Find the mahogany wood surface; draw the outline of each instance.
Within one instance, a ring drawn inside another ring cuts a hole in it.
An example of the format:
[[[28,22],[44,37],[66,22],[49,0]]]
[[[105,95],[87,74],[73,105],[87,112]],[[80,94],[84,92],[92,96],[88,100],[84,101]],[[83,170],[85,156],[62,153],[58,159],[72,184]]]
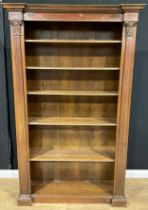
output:
[[[124,193],[125,174],[127,153],[131,93],[137,22],[139,11],[144,8],[144,4],[98,5],[72,5],[2,4],[8,10],[11,29],[11,46],[12,52],[13,74],[17,141],[20,185],[20,195],[18,199],[18,205],[30,205],[34,202],[56,203],[97,203],[101,202],[110,203],[114,206],[126,206],[126,199]]]

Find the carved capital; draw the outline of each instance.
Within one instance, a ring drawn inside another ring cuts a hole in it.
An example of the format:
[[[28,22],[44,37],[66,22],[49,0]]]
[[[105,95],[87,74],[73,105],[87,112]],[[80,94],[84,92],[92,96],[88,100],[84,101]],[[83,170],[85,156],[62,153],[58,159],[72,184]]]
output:
[[[22,20],[12,20],[14,21],[10,21],[11,29],[11,35],[17,36],[22,35],[23,35],[22,27],[20,26],[24,23],[23,22]]]
[[[125,22],[124,21],[125,31],[125,36],[128,37],[132,37],[134,34],[134,30],[136,26],[137,22],[129,21]]]

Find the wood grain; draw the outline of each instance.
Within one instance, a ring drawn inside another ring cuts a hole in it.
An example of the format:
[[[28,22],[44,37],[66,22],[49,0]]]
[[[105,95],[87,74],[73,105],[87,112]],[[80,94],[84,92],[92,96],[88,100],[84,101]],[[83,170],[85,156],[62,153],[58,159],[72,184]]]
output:
[[[28,95],[64,95],[79,96],[118,96],[118,92],[113,91],[109,92],[105,91],[66,91],[50,90],[40,90],[42,91],[35,90],[33,91],[29,90],[28,93]]]
[[[117,124],[116,143],[117,141],[116,152],[116,159],[115,172],[114,193],[113,206],[118,206],[125,205],[124,187],[125,183],[124,181],[125,177],[126,163],[127,157],[128,135],[128,134],[130,115],[131,92],[132,86],[133,71],[134,59],[135,48],[136,34],[136,25],[132,24],[131,28],[125,28],[128,26],[124,25],[123,30],[123,45],[122,49],[121,70],[120,76],[119,95],[119,103],[118,107]],[[127,30],[132,30],[131,34],[126,31]]]
[[[111,148],[110,150],[106,151],[102,149],[102,151],[100,148],[100,151],[86,150],[79,150],[75,151],[71,150],[66,151],[54,150],[33,150],[31,151],[31,155],[30,160],[33,161],[49,161],[68,162],[66,161],[75,162],[114,162],[113,153],[113,149]]]
[[[114,169],[114,162],[73,162],[65,161],[67,162],[62,162],[40,161],[32,161],[30,162],[31,166],[31,179],[35,181],[45,182],[56,181],[87,181],[96,182],[113,181]],[[38,171],[38,173],[35,172]]]
[[[73,117],[69,118],[71,117],[31,117],[29,120],[29,124],[32,125],[55,125],[72,126],[70,125],[79,126],[116,126],[116,122],[115,119],[111,118],[98,119],[92,118]]]
[[[67,21],[74,22],[72,21],[79,22],[103,22],[103,23],[107,21],[108,22],[122,22],[122,14],[103,14],[103,15],[98,13],[94,14],[90,14],[88,13],[84,14],[74,13],[54,13],[42,13],[26,12],[24,15],[24,20],[27,21],[49,21],[49,20],[54,22],[61,21]]]
[[[120,55],[120,45],[116,45],[116,48],[112,45],[105,44],[101,44],[98,48],[98,45],[81,45],[81,49],[78,45],[53,45],[49,47],[48,45],[44,45],[40,43],[35,44],[37,45],[30,45],[30,43],[26,49],[26,58],[27,66],[36,66],[55,67],[59,66],[64,67],[119,67]],[[106,61],[107,58],[107,63]]]
[[[26,69],[31,70],[67,70],[74,71],[72,70],[84,71],[82,70],[86,71],[89,70],[104,71],[120,70],[120,68],[118,67],[59,67],[61,66],[57,67],[53,67],[37,66],[27,66]]]
[[[25,42],[28,43],[33,43],[31,44],[36,43],[55,44],[107,44],[105,43],[110,44],[116,44],[121,43],[121,40],[58,40],[54,39],[56,40],[40,39],[26,39]]]
[[[18,203],[25,205],[31,205],[32,201],[30,195],[31,191],[30,180],[30,176],[29,155],[29,147],[28,126],[27,99],[26,90],[27,92],[26,84],[25,63],[25,59],[24,38],[24,27],[23,23],[18,22],[15,27],[12,22],[11,25],[11,43],[12,57],[13,77],[14,99],[15,105],[15,109],[16,131],[17,144],[18,156],[19,174],[20,186],[20,195],[18,199]]]
[[[101,151],[108,154],[111,154],[113,158],[115,151],[115,127],[106,127],[108,126],[101,127],[97,127],[79,126],[81,127],[75,126],[60,126],[56,127],[52,126],[48,127],[49,126],[41,126],[39,130],[37,126],[31,126],[30,129],[30,151],[40,152],[40,154],[41,154],[47,151],[54,151],[61,153],[61,154],[65,152],[68,153],[77,153],[79,150],[79,153],[87,151],[92,151],[99,152]],[[72,147],[70,146],[73,145]]]
[[[52,41],[56,40],[59,42],[61,42],[65,40],[68,40],[72,42],[88,41],[99,42],[103,40],[109,40],[115,42],[113,41],[120,40],[121,42],[122,36],[121,32],[122,24],[120,23],[116,23],[112,24],[104,23],[103,24],[98,22],[98,23],[93,22],[90,24],[83,22],[83,24],[78,22],[53,22],[49,21],[41,23],[37,21],[35,25],[34,22],[27,22],[27,24],[25,24],[26,30],[27,33],[25,35],[26,39],[41,40],[48,40]]]
[[[54,70],[46,71],[48,70],[42,70],[40,71],[39,69],[35,71],[31,71],[27,72],[28,80],[27,82],[28,86],[28,90],[46,90],[51,91],[49,90],[66,91],[95,91],[93,92],[102,91],[106,92],[105,91],[109,92],[112,91],[116,92],[118,91],[118,87],[119,71],[83,71],[77,72],[79,71],[74,71],[60,70],[56,74]]]
[[[33,192],[32,197],[35,202],[49,202],[50,198],[52,198],[52,202],[58,202],[62,203],[66,201],[68,197],[69,202],[84,203],[103,202],[107,202],[107,203],[111,201],[112,186],[112,182],[102,182],[104,183],[96,182],[91,182],[85,181],[87,182],[73,181],[63,182],[65,181],[61,182],[54,182],[46,183],[32,182],[32,186]],[[69,195],[69,188],[73,189]],[[51,190],[52,194],[48,194]]]

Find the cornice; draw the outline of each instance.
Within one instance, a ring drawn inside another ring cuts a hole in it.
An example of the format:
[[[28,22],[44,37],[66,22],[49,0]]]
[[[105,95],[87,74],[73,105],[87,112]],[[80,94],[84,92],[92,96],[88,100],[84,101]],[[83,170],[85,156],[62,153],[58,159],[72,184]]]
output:
[[[74,13],[80,12],[87,13],[115,13],[132,12],[137,12],[143,9],[145,5],[146,4],[119,4],[113,5],[115,4],[109,5],[110,4],[102,5],[70,5],[60,4],[62,5],[56,4],[34,4],[16,3],[2,3],[3,7],[9,11],[15,11],[34,12],[48,12],[55,13],[53,12],[69,13],[73,12]]]

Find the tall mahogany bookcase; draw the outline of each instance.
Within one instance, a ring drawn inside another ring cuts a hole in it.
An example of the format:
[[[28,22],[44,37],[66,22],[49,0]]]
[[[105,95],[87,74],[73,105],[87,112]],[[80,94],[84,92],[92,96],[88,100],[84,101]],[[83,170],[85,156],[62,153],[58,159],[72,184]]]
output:
[[[30,205],[34,202],[73,202],[77,203],[90,202],[108,202],[115,206],[125,206],[126,202],[124,191],[128,136],[132,80],[135,48],[136,32],[139,11],[144,8],[144,4],[100,5],[87,5],[83,6],[73,5],[58,5],[4,4],[4,8],[8,9],[11,32],[11,44],[12,54],[15,109],[20,189],[18,200],[18,205]]]

